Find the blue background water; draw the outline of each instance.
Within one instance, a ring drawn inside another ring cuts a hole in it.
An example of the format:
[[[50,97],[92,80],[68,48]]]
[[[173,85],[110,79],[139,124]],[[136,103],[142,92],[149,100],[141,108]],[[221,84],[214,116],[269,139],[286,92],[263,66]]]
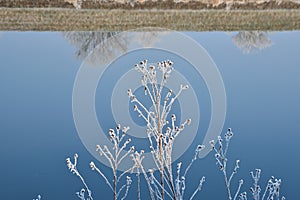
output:
[[[1,199],[32,199],[38,194],[42,194],[43,199],[76,199],[75,192],[82,188],[79,179],[69,173],[65,163],[66,158],[72,156],[75,152],[79,154],[79,167],[91,188],[96,199],[112,199],[108,188],[95,172],[90,170],[88,163],[93,160],[100,168],[109,174],[109,169],[92,157],[82,144],[77,134],[72,115],[72,91],[75,78],[81,62],[73,56],[75,50],[63,37],[61,33],[11,32],[3,32],[0,37],[0,137],[0,170],[1,174],[0,183]],[[300,176],[298,156],[300,151],[299,141],[300,137],[300,81],[299,77],[300,71],[300,31],[271,33],[270,38],[275,45],[262,51],[250,54],[243,54],[233,43],[229,34],[220,32],[192,33],[185,33],[200,43],[208,52],[217,65],[223,78],[227,95],[227,113],[224,130],[228,127],[232,127],[235,133],[229,152],[230,167],[232,168],[237,158],[241,160],[241,167],[233,182],[235,187],[240,178],[246,180],[243,189],[247,192],[252,183],[249,172],[257,167],[262,169],[261,185],[264,186],[271,175],[278,177],[283,179],[282,192],[288,199],[297,199],[298,195],[297,187]],[[202,192],[198,194],[197,199],[226,199],[226,193],[222,176],[211,154],[205,158],[196,162],[187,178],[187,197],[192,193],[202,175],[207,179]],[[198,139],[179,160],[187,162],[193,156],[194,147],[199,143]],[[128,199],[136,199],[136,184],[133,183]],[[147,189],[142,190],[143,199],[147,199]]]

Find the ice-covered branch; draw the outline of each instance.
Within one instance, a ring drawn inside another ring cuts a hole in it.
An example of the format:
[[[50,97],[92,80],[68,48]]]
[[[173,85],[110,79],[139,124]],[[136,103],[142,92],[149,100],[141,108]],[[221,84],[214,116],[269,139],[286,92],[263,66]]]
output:
[[[193,159],[191,160],[188,166],[185,171],[184,175],[183,176],[185,177],[190,169],[194,162],[198,158],[200,151],[204,149],[206,147],[203,145],[198,145],[195,151]]]
[[[136,151],[133,155],[132,153],[131,157],[134,163],[134,166],[132,168],[132,172],[136,169],[138,173],[138,177],[140,174],[140,170],[144,176],[145,179],[147,184],[150,195],[151,200],[155,200],[155,196],[154,195],[155,191],[153,189],[151,185],[151,182],[142,164],[142,160],[143,161],[145,157],[143,156],[144,152],[142,149],[140,152],[138,152]],[[138,195],[140,195],[140,190],[139,186],[141,185],[138,185]],[[149,170],[150,172],[152,171],[150,170]]]
[[[123,200],[127,197],[130,186],[132,182],[131,178],[128,176],[126,178],[126,184],[123,185],[119,190],[117,194],[117,199],[120,194],[124,189],[125,188],[126,188],[124,196],[120,199]]]
[[[111,183],[109,180],[101,170],[96,166],[94,162],[90,162],[90,166],[92,170],[96,171],[105,181],[108,186],[111,190],[113,192],[114,200],[117,200],[121,192],[125,190],[125,195],[120,199],[125,199],[127,195],[132,181],[130,177],[126,177],[126,183],[118,189],[118,184],[123,176],[131,171],[131,168],[125,171],[124,173],[118,174],[118,167],[126,157],[128,157],[134,150],[134,146],[130,147],[130,149],[123,153],[131,141],[131,139],[128,139],[123,142],[129,127],[125,127],[121,128],[120,124],[118,124],[115,130],[110,128],[109,132],[109,138],[113,145],[112,150],[106,145],[101,146],[96,144],[96,150],[99,151],[100,156],[104,156],[108,161],[111,167],[113,175],[113,180]],[[85,187],[86,188],[76,193],[80,199],[85,200],[85,192],[86,190],[88,194],[88,198],[86,200],[92,200],[91,191],[88,187],[83,178],[79,172],[76,167],[78,155],[76,153],[74,156],[74,163],[72,163],[70,158],[67,158],[67,166],[71,172],[79,177]]]
[[[107,178],[102,172],[100,169],[95,166],[94,162],[90,162],[90,166],[92,170],[96,170],[105,181],[107,185],[108,185],[111,190],[112,192],[113,190],[113,188]]]
[[[261,171],[260,169],[256,169],[255,172],[250,172],[252,178],[254,182],[253,185],[254,186],[250,188],[250,192],[252,195],[254,200],[285,200],[285,198],[283,195],[280,199],[280,191],[281,179],[277,179],[272,176],[269,180],[266,187],[262,197],[260,197],[261,188],[258,183],[258,182],[260,178]],[[247,200],[247,194],[248,193],[244,192],[239,195],[239,199],[242,200]]]
[[[84,179],[77,169],[77,164],[78,154],[74,154],[74,162],[73,164],[70,158],[68,158],[66,159],[67,165],[71,173],[72,173],[79,177],[85,188],[86,189],[84,189],[80,191],[84,191],[83,193],[79,193],[81,194],[80,196],[84,198],[84,195],[85,191],[87,191],[88,196],[87,200],[93,200],[92,196],[91,191],[87,185]],[[79,194],[78,192],[77,195]]]
[[[182,199],[185,189],[185,177],[197,157],[198,153],[204,146],[199,145],[195,153],[196,154],[187,167],[182,177],[179,173],[176,179],[173,178],[172,165],[172,155],[174,142],[177,137],[185,128],[185,127],[191,123],[191,119],[186,120],[178,126],[175,113],[171,115],[171,121],[166,121],[172,109],[173,104],[179,97],[183,91],[190,87],[187,85],[181,85],[179,90],[175,95],[171,89],[169,89],[166,94],[163,94],[165,85],[173,70],[173,62],[168,60],[160,62],[156,64],[148,64],[147,59],[135,65],[135,69],[142,74],[142,79],[141,81],[144,88],[145,95],[148,95],[152,103],[151,109],[143,105],[143,102],[133,93],[131,89],[128,89],[127,93],[131,100],[131,103],[134,103],[134,110],[138,113],[139,117],[143,118],[147,124],[147,128],[146,132],[150,143],[150,148],[153,159],[156,166],[159,171],[160,177],[156,178],[153,173],[150,173],[150,177],[148,179],[151,188],[157,199],[165,199],[165,195],[170,197],[172,199]]]
[[[240,192],[241,188],[243,184],[243,180],[242,178],[239,182],[238,188],[233,199],[236,200],[238,196],[238,195]]]
[[[269,180],[266,187],[265,191],[261,199],[262,200],[264,200],[266,196],[267,197],[266,200],[272,200],[276,198],[278,200],[280,199],[280,191],[281,179],[277,179],[272,176]],[[281,200],[285,200],[285,196],[281,197]]]
[[[239,167],[239,160],[236,160],[236,164],[229,178],[228,179],[227,170],[227,158],[226,156],[231,138],[233,137],[233,133],[231,129],[230,127],[225,134],[225,143],[226,141],[225,148],[223,144],[223,140],[220,135],[218,138],[217,147],[214,140],[210,141],[210,143],[213,151],[214,149],[215,153],[215,156],[216,162],[223,174],[227,191],[228,199],[229,200],[235,199],[237,197],[232,198],[231,185],[231,183],[232,179],[237,172],[237,171]],[[241,180],[240,183],[242,184]],[[239,186],[238,191],[240,188]]]
[[[232,199],[231,186],[231,182],[234,176],[239,168],[239,160],[236,160],[236,163],[234,169],[228,179],[227,174],[227,159],[226,155],[228,150],[230,140],[233,135],[232,130],[229,128],[225,135],[225,143],[226,141],[225,148],[223,144],[223,140],[219,135],[218,139],[217,146],[214,140],[210,141],[211,146],[213,151],[215,151],[215,155],[216,163],[220,169],[223,173],[226,187],[229,200],[235,200],[239,197],[239,200],[247,200],[247,193],[245,192],[239,194],[244,180],[240,179],[238,187],[233,198]],[[260,196],[261,188],[258,183],[261,175],[261,170],[256,168],[255,172],[250,172],[252,178],[254,182],[253,187],[249,188],[254,200],[268,200],[280,199],[280,195],[279,190],[280,192],[281,179],[276,179],[273,177],[269,180],[265,190],[261,198]],[[281,197],[281,200],[285,200],[285,197]]]
[[[94,166],[90,166],[95,169],[104,178],[112,190],[114,195],[114,200],[118,199],[119,194],[125,187],[126,189],[125,195],[122,199],[126,197],[131,184],[131,179],[129,180],[127,176],[127,181],[126,185],[121,186],[121,187],[118,192],[118,184],[121,178],[121,177],[125,175],[125,173],[118,175],[118,167],[126,157],[127,157],[132,153],[134,152],[134,146],[130,147],[131,148],[122,155],[123,150],[128,146],[132,139],[128,139],[123,142],[123,138],[124,139],[126,134],[129,129],[129,127],[123,127],[121,130],[121,127],[119,123],[116,128],[116,130],[112,129],[109,130],[110,141],[113,143],[113,147],[112,152],[105,144],[102,148],[99,144],[96,149],[100,151],[100,155],[104,155],[104,156],[109,162],[110,163],[113,175],[113,181],[111,185],[106,177],[104,175],[100,170],[97,170],[98,168]],[[128,171],[130,171],[129,168]],[[121,134],[119,133],[122,132]]]
[[[200,181],[198,186],[190,198],[190,200],[194,199],[195,195],[200,191],[202,190],[203,183],[205,182],[205,177],[203,176]]]

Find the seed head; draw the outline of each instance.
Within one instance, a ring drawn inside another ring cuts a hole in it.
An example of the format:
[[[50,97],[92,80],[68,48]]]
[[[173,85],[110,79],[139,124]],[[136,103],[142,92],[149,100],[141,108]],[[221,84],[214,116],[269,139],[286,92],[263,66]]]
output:
[[[187,119],[186,121],[187,125],[190,125],[191,123],[191,119]]]
[[[133,90],[129,89],[128,88],[127,93],[130,98],[133,94],[132,95],[132,91]]]
[[[94,162],[90,162],[90,166],[92,170],[95,170],[95,166]]]
[[[176,115],[174,114],[173,113],[171,117],[173,121],[176,121]]]

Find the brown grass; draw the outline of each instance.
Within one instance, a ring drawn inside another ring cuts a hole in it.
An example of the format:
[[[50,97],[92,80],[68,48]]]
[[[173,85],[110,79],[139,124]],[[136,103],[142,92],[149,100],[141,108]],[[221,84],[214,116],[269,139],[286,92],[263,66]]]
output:
[[[226,9],[226,3],[232,4],[230,8],[233,9],[300,9],[300,3],[293,3],[294,0],[79,0],[83,2],[81,6],[84,9],[149,9],[153,8],[162,9]],[[71,2],[79,1],[77,0],[12,0],[0,0],[0,7],[15,8],[74,8]],[[134,2],[134,7],[130,3],[128,2]],[[177,3],[173,2],[177,1]]]
[[[89,10],[84,9],[80,10],[70,9],[57,9],[9,8],[0,8],[0,30],[18,30],[27,31],[31,30],[44,31],[96,30],[115,31],[127,30],[131,29],[147,27],[161,27],[174,30],[195,31],[212,31],[216,30],[223,31],[246,30],[291,30],[300,29],[300,10],[269,10],[265,11],[245,10],[226,11],[224,10],[142,10],[105,9]]]

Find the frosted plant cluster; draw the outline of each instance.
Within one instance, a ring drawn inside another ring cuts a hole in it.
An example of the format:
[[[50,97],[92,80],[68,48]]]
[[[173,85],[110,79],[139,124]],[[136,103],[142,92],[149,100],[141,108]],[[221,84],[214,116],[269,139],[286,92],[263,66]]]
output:
[[[174,102],[181,94],[185,90],[189,88],[188,85],[180,85],[179,91],[175,94],[171,89],[163,96],[163,91],[165,85],[173,70],[173,63],[170,61],[165,61],[161,62],[156,65],[148,64],[147,59],[134,66],[137,71],[141,73],[142,77],[141,83],[144,88],[144,94],[148,96],[152,103],[151,110],[145,107],[141,101],[134,95],[131,89],[128,90],[128,95],[134,105],[133,108],[146,123],[147,124],[146,133],[148,137],[151,152],[155,165],[159,172],[159,177],[155,177],[153,172],[150,168],[150,179],[149,190],[153,192],[158,199],[165,199],[165,195],[173,199],[183,199],[185,188],[185,177],[190,167],[190,165],[182,175],[181,172],[181,163],[177,163],[177,170],[174,177],[172,169],[172,154],[174,142],[178,135],[182,133],[185,127],[191,123],[191,119],[187,119],[179,126],[176,125],[176,115],[171,113],[170,113]],[[203,145],[199,145],[195,152],[195,156],[190,163],[192,164],[197,157],[198,153],[205,147]],[[200,182],[200,186],[197,188],[201,188],[203,182],[206,179],[203,177]],[[171,119],[167,118],[171,115]]]
[[[109,187],[113,194],[113,200],[121,199],[121,200],[125,199],[127,195],[132,182],[131,177],[126,176],[126,184],[119,186],[120,180],[130,171],[132,171],[135,166],[132,167],[122,173],[118,173],[118,168],[124,159],[131,154],[134,150],[134,146],[130,147],[130,148],[126,153],[122,154],[123,150],[125,150],[131,141],[131,139],[124,140],[129,127],[123,127],[121,130],[121,124],[117,124],[116,131],[113,129],[109,129],[109,138],[113,145],[112,149],[110,149],[105,145],[102,147],[99,145],[96,146],[96,150],[99,152],[100,156],[104,156],[108,161],[112,170],[113,176],[113,180],[109,181],[102,171],[96,166],[94,162],[90,162],[90,166],[92,170],[96,171],[104,180]],[[70,158],[66,158],[67,165],[70,171],[74,174],[79,177],[84,186],[84,187],[81,191],[76,193],[79,198],[83,200],[88,199],[86,200],[91,200],[93,199],[91,191],[88,187],[85,181],[77,169],[77,162],[78,156],[76,153],[74,156],[74,160],[73,164]],[[87,194],[87,197],[84,196]]]
[[[241,188],[243,184],[244,180],[240,178],[238,186],[235,193],[233,195],[231,188],[231,182],[233,178],[237,173],[239,166],[240,160],[236,160],[235,166],[232,172],[228,174],[227,167],[227,154],[229,146],[230,141],[233,136],[233,133],[230,127],[225,134],[225,145],[222,136],[219,136],[216,143],[214,140],[210,141],[210,146],[211,144],[212,149],[215,153],[216,164],[217,164],[224,177],[225,184],[228,196],[228,200],[237,200],[235,199],[243,200],[247,200],[247,193],[245,192],[240,193]],[[250,188],[250,192],[254,200],[280,200],[280,191],[281,179],[276,179],[272,176],[269,180],[265,189],[261,197],[261,188],[258,183],[261,173],[261,169],[256,169],[255,172],[249,172],[254,182],[253,187]],[[281,200],[285,200],[285,197],[281,197]]]
[[[199,181],[195,186],[194,191],[189,198],[185,193],[187,180],[186,179],[188,173],[192,166],[199,156],[199,152],[205,148],[204,145],[198,145],[190,162],[186,164],[187,168],[183,169],[181,161],[174,166],[172,155],[174,142],[177,138],[191,122],[191,119],[187,119],[181,124],[177,123],[175,114],[171,113],[173,104],[182,93],[190,87],[187,85],[180,85],[178,92],[174,92],[170,89],[165,93],[167,81],[173,70],[173,63],[169,60],[149,65],[146,59],[133,67],[141,74],[141,83],[144,89],[144,95],[152,101],[152,106],[146,107],[142,102],[134,93],[130,88],[127,93],[133,106],[134,111],[147,123],[146,133],[148,137],[150,151],[155,165],[155,169],[147,169],[143,162],[145,158],[144,154],[144,150],[136,150],[134,146],[129,147],[131,140],[127,134],[129,127],[122,127],[119,123],[115,129],[108,130],[111,145],[97,145],[95,150],[109,162],[113,176],[113,180],[110,180],[92,161],[90,164],[91,169],[97,172],[107,185],[112,192],[112,196],[114,200],[126,198],[131,187],[132,182],[131,175],[136,172],[137,180],[137,199],[141,200],[141,177],[145,180],[148,188],[149,196],[147,199],[156,200],[173,199],[171,200],[198,199],[197,195],[202,189],[205,180],[205,176],[199,177]],[[211,149],[214,154],[217,164],[224,177],[227,195],[224,199],[233,200],[247,200],[247,192],[240,192],[244,181],[240,180],[235,191],[232,191],[232,183],[233,177],[237,174],[240,162],[238,159],[232,172],[228,174],[227,165],[227,154],[230,141],[233,136],[233,131],[229,128],[222,139],[220,135],[215,143],[215,140],[210,141]],[[251,173],[254,183],[250,190],[253,200],[285,200],[285,198],[280,196],[280,190],[281,180],[273,177],[269,180],[266,187],[263,192],[258,183],[260,176],[261,170],[257,169],[256,171]],[[66,160],[69,170],[79,178],[84,186],[82,190],[76,193],[81,200],[93,200],[92,193],[84,179],[77,168],[78,155],[75,153],[73,161],[68,157]],[[126,158],[132,159],[132,166],[123,172],[118,171],[118,168]],[[125,183],[121,185],[121,179],[125,179]]]

